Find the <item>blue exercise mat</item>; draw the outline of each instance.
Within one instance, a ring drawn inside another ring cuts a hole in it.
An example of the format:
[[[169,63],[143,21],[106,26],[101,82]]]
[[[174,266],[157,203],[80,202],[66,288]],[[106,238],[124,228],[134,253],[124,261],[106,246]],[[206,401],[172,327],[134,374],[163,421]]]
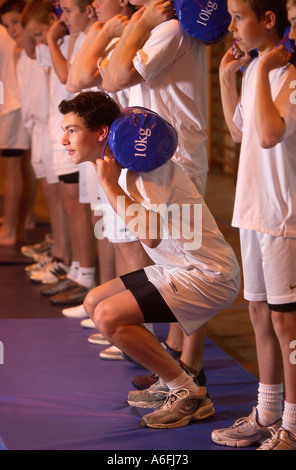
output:
[[[98,346],[88,343],[87,337],[95,331],[81,328],[80,321],[68,319],[64,318],[0,319],[0,340],[3,344],[4,360],[0,367],[0,449],[15,450],[135,450],[236,450],[215,445],[210,438],[212,430],[232,424],[235,419],[249,414],[257,398],[257,379],[250,374],[214,344],[207,339],[204,356],[204,366],[207,377],[207,388],[215,407],[216,413],[205,421],[191,423],[187,427],[164,430],[140,428],[141,417],[152,410],[137,409],[128,405],[126,401],[127,393],[132,389],[131,380],[135,375],[149,372],[125,360],[119,361],[100,360],[99,352],[107,346]],[[164,339],[167,331],[167,325],[158,325],[154,328],[160,340]]]

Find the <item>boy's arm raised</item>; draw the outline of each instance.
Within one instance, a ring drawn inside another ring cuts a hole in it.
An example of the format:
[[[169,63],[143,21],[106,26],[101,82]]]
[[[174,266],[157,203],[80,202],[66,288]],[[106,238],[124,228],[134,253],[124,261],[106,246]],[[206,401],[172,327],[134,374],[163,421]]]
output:
[[[66,31],[63,21],[59,20],[54,22],[52,26],[49,29],[47,33],[47,43],[50,51],[53,67],[61,83],[65,84],[67,80],[67,68],[68,70],[67,60],[62,53],[59,46],[58,41],[60,38],[64,37]]]
[[[103,83],[103,87],[106,91],[114,92],[136,85],[144,80],[133,65],[133,60],[139,50],[142,48],[149,37],[152,29],[161,23],[173,17],[174,13],[171,1],[163,0],[158,0],[147,8],[142,8],[133,15],[129,23],[124,30],[122,35],[104,72]]]
[[[113,209],[122,219],[130,231],[144,244],[150,248],[154,248],[158,246],[161,241],[161,218],[158,212],[149,211],[140,204],[136,203],[127,195],[118,182],[121,171],[121,166],[117,163],[115,159],[105,156],[104,159],[98,159],[96,163],[98,179],[100,184],[104,191]]]
[[[273,147],[283,140],[286,130],[286,126],[284,121],[272,98],[269,76],[269,72],[274,69],[287,65],[290,59],[291,55],[283,45],[281,47],[273,50],[266,54],[262,57],[258,66],[257,76],[257,80],[255,112],[255,116],[256,126],[260,141],[260,145],[264,148],[269,148]]]
[[[236,107],[239,101],[236,79],[236,73],[249,61],[250,57],[246,54],[241,55],[239,51],[236,52],[232,46],[226,53],[222,59],[219,70],[220,86],[222,104],[225,120],[231,135],[234,142],[240,143],[242,135],[241,130],[236,125],[233,120]]]

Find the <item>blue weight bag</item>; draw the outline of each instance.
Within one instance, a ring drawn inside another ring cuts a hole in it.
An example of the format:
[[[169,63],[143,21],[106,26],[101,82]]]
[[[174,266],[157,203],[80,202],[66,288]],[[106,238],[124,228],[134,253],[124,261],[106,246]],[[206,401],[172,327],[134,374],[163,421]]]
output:
[[[159,167],[168,161],[174,154],[176,150],[178,142],[177,132],[174,127],[156,113],[148,109],[141,107],[131,107],[122,109],[118,118],[114,121],[110,127],[107,143],[115,158],[121,166],[135,172],[145,172],[153,170]]]
[[[202,0],[174,0],[174,6],[178,19],[188,34],[206,43],[211,44],[216,43],[224,39],[228,33],[228,27],[231,21],[231,17],[227,8],[227,0],[218,0],[214,1]]]

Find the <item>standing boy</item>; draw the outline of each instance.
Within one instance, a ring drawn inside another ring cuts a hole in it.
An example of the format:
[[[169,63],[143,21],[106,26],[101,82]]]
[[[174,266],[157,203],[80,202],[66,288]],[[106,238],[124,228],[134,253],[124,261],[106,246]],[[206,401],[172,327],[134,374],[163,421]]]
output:
[[[286,0],[228,0],[228,7],[232,20],[228,30],[234,35],[235,46],[227,52],[222,60],[220,68],[221,91],[225,117],[234,140],[241,143],[241,148],[233,220],[233,226],[239,227],[244,276],[244,294],[249,303],[249,313],[255,331],[259,372],[258,404],[249,417],[238,420],[232,427],[214,431],[212,435],[214,442],[224,445],[244,447],[266,440],[259,449],[266,450],[296,450],[296,364],[291,359],[291,346],[296,337],[296,172],[295,155],[296,131],[296,112],[291,86],[296,83],[296,69],[289,63],[290,55],[284,46],[277,48],[287,26]],[[241,97],[239,101],[234,75],[245,65]],[[258,56],[250,60],[250,50],[258,50]],[[283,412],[283,380],[285,388],[285,400]]]

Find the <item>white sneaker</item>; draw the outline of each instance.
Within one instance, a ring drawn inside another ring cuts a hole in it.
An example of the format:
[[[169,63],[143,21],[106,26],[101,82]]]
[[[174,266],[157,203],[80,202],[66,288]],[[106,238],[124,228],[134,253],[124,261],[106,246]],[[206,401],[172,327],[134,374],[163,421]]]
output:
[[[82,328],[97,329],[92,319],[88,318],[86,319],[81,321],[80,324],[80,325]]]
[[[63,262],[54,260],[46,265],[39,271],[33,273],[30,277],[31,281],[35,283],[50,284],[56,283],[61,277],[66,275],[70,271],[70,267],[64,264]]]
[[[103,351],[99,354],[100,358],[106,360],[124,360],[124,359],[121,353],[121,350],[119,349],[115,346],[111,346]]]
[[[40,259],[35,263],[25,267],[25,271],[27,275],[31,276],[34,273],[43,269],[45,265],[50,263],[51,261],[52,263],[52,257],[47,255],[48,254],[42,254],[44,255],[40,255]]]
[[[95,333],[97,334],[93,334],[88,337],[88,342],[92,344],[106,345],[110,345],[110,343],[105,339],[101,333]]]
[[[63,315],[68,318],[82,318],[87,317],[87,313],[85,311],[83,304],[81,304],[76,306],[63,309],[62,312]]]
[[[34,258],[35,255],[39,255],[46,252],[47,253],[52,249],[53,243],[52,236],[49,234],[45,234],[45,239],[41,242],[37,244],[33,245],[26,245],[21,247],[21,252],[24,256],[32,258]]]

